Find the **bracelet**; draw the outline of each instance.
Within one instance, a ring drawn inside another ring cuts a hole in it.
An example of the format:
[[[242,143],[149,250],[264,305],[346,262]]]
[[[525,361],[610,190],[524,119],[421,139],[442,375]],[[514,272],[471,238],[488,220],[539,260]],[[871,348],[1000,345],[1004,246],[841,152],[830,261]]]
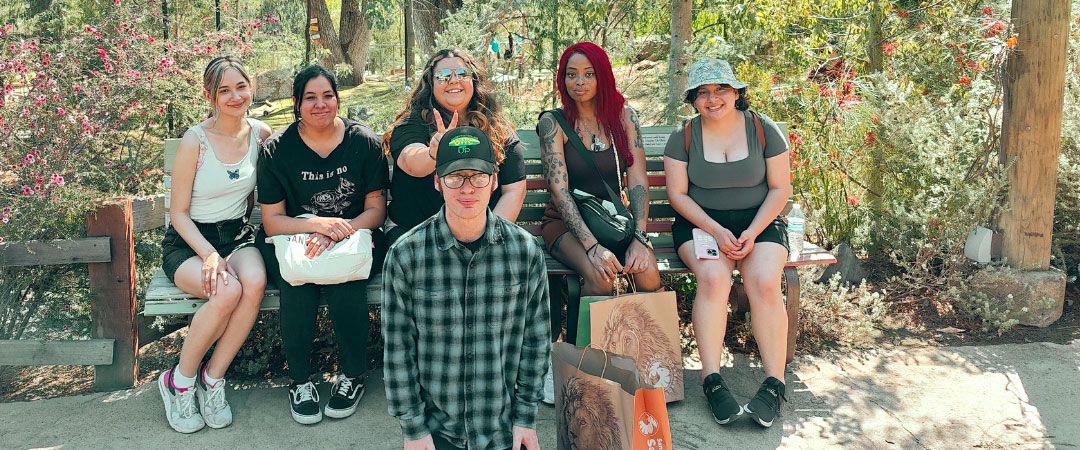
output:
[[[595,243],[587,249],[585,253],[588,256],[590,252],[596,248],[599,244],[598,240],[596,243]]]

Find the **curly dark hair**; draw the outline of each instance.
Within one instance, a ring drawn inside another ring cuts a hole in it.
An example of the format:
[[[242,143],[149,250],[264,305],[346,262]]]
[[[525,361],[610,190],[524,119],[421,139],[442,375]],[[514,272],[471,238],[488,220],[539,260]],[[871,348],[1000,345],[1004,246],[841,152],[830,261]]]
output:
[[[735,103],[735,108],[740,111],[745,111],[749,109],[750,105],[749,100],[747,97],[747,92],[748,88],[746,87],[737,90],[739,97]],[[684,99],[684,102],[692,105],[697,97],[697,89],[687,89]]]
[[[443,49],[434,53],[425,64],[421,77],[413,91],[406,100],[404,109],[397,114],[390,128],[383,136],[383,148],[387,155],[391,155],[389,142],[394,128],[413,117],[418,117],[430,126],[436,124],[432,109],[438,109],[443,115],[444,122],[448,122],[452,115],[439,105],[433,93],[435,67],[441,60],[449,58],[459,58],[472,73],[474,92],[468,105],[465,117],[459,117],[459,125],[470,125],[483,131],[490,139],[496,158],[496,162],[501,164],[505,156],[504,144],[514,133],[513,124],[506,118],[481,66],[476,63],[474,59],[462,50],[452,49]]]

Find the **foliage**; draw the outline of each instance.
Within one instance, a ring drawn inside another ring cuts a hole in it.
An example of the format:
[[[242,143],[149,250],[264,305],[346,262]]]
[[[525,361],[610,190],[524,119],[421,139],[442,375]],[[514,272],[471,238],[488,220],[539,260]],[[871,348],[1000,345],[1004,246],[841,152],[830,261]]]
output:
[[[801,295],[804,299],[801,305],[799,325],[802,344],[814,348],[819,348],[826,344],[835,344],[846,347],[866,347],[873,343],[873,339],[879,334],[878,330],[889,308],[885,300],[885,292],[874,292],[865,280],[857,286],[852,287],[840,282],[840,274],[836,274],[826,283],[808,283]]]
[[[201,72],[207,60],[220,54],[246,55],[253,46],[233,33],[211,32],[196,37],[166,41],[159,39],[160,9],[152,3],[109,1],[56,2],[52,8],[30,20],[0,27],[0,152],[0,242],[74,238],[84,234],[86,215],[94,209],[94,199],[117,195],[147,195],[162,190],[161,138],[178,136],[182,124],[192,124],[204,117],[207,108],[201,94]],[[4,298],[0,338],[22,335],[27,329],[37,336],[49,336],[54,325],[66,330],[69,323],[57,324],[51,319],[63,317],[79,324],[76,329],[85,332],[89,298],[85,285],[85,266],[57,266],[29,268],[6,268],[0,275],[0,298]],[[140,258],[140,272],[149,274],[147,265],[156,258]],[[74,18],[61,13],[68,4],[76,4]],[[83,16],[98,19],[93,23],[82,22]]]

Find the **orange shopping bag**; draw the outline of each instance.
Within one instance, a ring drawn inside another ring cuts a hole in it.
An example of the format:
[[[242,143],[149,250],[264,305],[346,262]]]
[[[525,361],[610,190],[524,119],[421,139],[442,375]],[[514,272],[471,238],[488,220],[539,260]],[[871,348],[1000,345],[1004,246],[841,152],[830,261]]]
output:
[[[551,345],[555,385],[557,441],[559,450],[585,449],[608,450],[671,449],[671,437],[663,389],[656,388],[643,382],[632,359],[593,348],[579,347],[560,342]]]
[[[633,450],[667,450],[672,448],[672,442],[664,393],[663,389],[657,388],[655,389],[638,389],[635,394],[635,403],[634,414],[635,420],[633,434]]]

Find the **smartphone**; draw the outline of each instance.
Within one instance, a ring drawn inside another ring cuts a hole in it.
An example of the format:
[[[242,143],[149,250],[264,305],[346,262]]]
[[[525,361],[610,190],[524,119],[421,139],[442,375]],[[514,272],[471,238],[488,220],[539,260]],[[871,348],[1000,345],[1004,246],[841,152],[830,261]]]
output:
[[[707,232],[699,228],[694,228],[692,232],[694,240],[695,252],[698,259],[719,259],[719,250],[718,245],[714,237]]]

